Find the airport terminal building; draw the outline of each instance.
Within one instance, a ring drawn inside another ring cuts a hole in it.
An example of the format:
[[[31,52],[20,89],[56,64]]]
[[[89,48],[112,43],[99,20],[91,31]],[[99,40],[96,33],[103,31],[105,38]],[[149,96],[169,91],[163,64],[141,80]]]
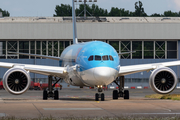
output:
[[[98,18],[88,18],[84,20],[80,18],[77,18],[77,31],[79,42],[98,41],[102,41],[110,44],[119,52],[136,51],[136,53],[129,54],[120,56],[121,60],[121,66],[128,65],[139,64],[156,63],[160,62],[180,60],[180,18],[178,17],[162,18],[164,17],[102,17]],[[0,20],[0,62],[22,63],[29,64],[50,65],[57,66],[59,65],[59,61],[52,60],[39,58],[35,58],[30,56],[17,55],[13,54],[9,54],[8,51],[36,54],[55,56],[60,56],[63,50],[67,47],[72,44],[73,33],[72,28],[72,19],[69,17],[7,17],[3,18],[3,16]],[[148,79],[151,72],[142,72],[134,74],[125,76],[126,83],[137,82],[140,86],[142,82],[143,83],[148,83]],[[31,73],[31,78],[35,81],[41,81],[45,82],[47,80],[47,76],[36,74]],[[178,78],[180,79],[180,69],[179,65],[174,67],[170,67],[177,73]],[[0,68],[0,78],[2,78],[7,69],[3,68]]]

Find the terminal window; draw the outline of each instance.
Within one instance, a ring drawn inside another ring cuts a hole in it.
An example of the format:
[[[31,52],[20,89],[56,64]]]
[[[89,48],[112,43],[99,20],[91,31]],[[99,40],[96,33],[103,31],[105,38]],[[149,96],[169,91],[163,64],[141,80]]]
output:
[[[131,51],[131,41],[121,41],[121,46],[120,44],[121,48],[121,52],[124,53],[122,52],[127,52]],[[121,59],[130,59],[131,58],[131,54],[123,54],[125,55],[121,55]]]
[[[19,41],[19,52],[22,53],[29,53],[29,41]],[[29,58],[29,56],[21,55],[19,55],[19,58]]]
[[[136,51],[136,52],[132,54],[132,58],[135,59],[142,59],[142,41],[132,41],[132,51]]]
[[[177,49],[178,51],[177,42],[179,41],[167,40],[160,40],[162,41],[154,40],[146,40],[142,41],[138,40],[112,40],[114,41],[109,40],[109,44],[113,46],[118,53],[120,53],[132,51],[136,51],[136,53],[125,54],[120,56],[121,59],[177,59]],[[25,41],[11,41],[7,41],[3,40],[5,41],[0,41],[0,58],[3,59],[35,59],[35,57],[31,56],[27,56],[14,54],[10,54],[6,51],[19,52],[34,54],[50,55],[60,57],[61,54],[63,50],[71,44],[72,40],[66,40],[62,41],[58,40],[53,41],[47,40],[35,41],[37,40]],[[43,58],[36,57],[36,59],[41,59]],[[106,58],[103,58],[103,59],[107,59]],[[111,58],[107,58],[108,59],[110,59]]]
[[[114,48],[119,54],[119,41],[109,41],[109,44],[114,47]]]
[[[155,41],[155,55],[156,59],[165,59],[165,51],[166,53],[165,48],[165,41]]]
[[[172,59],[177,58],[177,42],[175,41],[167,41],[167,58]]]
[[[154,42],[152,41],[144,41],[144,59],[153,59],[154,57]]]

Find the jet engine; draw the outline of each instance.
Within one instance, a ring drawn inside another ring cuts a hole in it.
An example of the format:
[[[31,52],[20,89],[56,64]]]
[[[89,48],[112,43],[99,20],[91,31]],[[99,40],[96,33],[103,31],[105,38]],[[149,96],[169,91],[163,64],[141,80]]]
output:
[[[171,69],[167,67],[160,67],[162,68],[158,68],[153,71],[150,76],[149,82],[150,86],[152,89],[153,90],[157,93],[162,94],[167,94],[173,91],[175,88],[177,84],[178,80],[176,75],[174,71]]]
[[[3,79],[3,85],[6,91],[8,91],[10,93],[15,95],[19,95],[27,91],[29,88],[31,81],[30,76],[28,72],[22,68],[12,68],[10,69],[4,74]]]

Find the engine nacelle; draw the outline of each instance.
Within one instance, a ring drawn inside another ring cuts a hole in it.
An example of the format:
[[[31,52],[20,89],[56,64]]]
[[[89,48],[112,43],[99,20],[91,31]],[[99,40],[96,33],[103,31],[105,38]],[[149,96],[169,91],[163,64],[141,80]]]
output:
[[[3,79],[3,85],[6,91],[7,91],[12,94],[17,95],[19,95],[27,91],[29,88],[31,81],[29,73],[25,70],[21,68],[12,68],[10,69],[4,74]]]
[[[176,87],[178,80],[175,72],[171,69],[167,67],[160,67],[162,68],[158,68],[153,71],[150,76],[149,82],[150,86],[152,89],[153,90],[157,93],[162,94],[167,94],[173,91]]]

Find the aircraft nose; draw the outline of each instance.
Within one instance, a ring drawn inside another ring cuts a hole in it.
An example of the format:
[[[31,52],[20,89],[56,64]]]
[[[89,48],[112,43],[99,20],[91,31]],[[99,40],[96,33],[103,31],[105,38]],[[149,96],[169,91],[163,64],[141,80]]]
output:
[[[94,78],[99,81],[100,80],[101,80],[105,81],[110,79],[111,73],[111,69],[108,67],[96,67],[94,71]]]

